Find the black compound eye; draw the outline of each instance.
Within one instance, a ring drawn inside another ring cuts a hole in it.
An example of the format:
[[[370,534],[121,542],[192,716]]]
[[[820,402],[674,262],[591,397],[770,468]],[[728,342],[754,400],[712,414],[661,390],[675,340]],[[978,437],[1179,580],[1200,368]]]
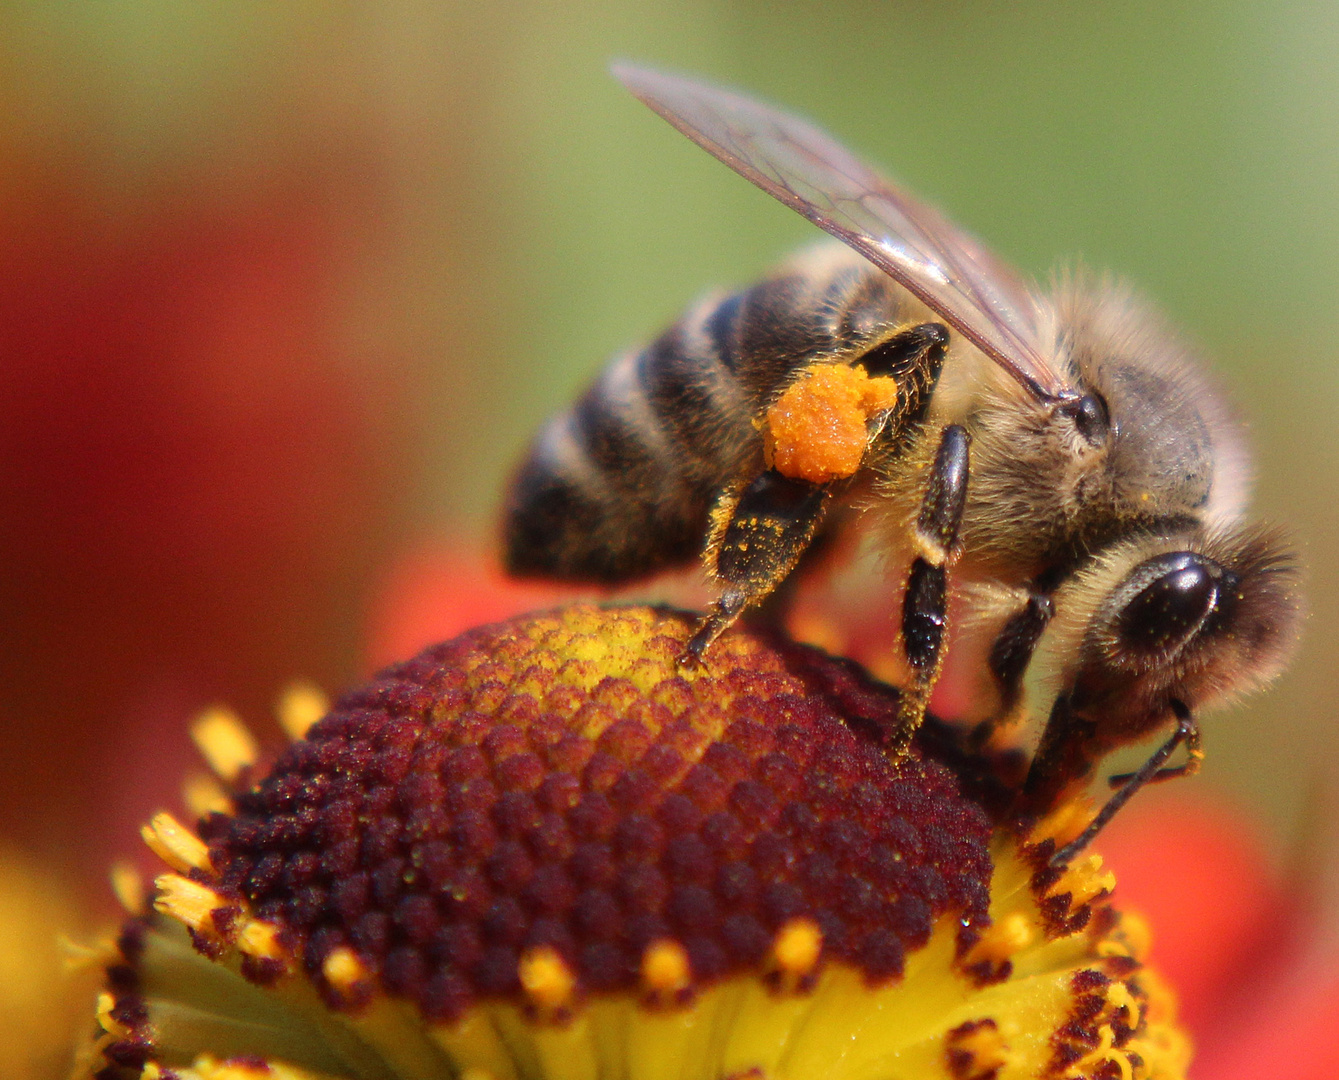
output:
[[[1099,446],[1104,443],[1110,431],[1111,424],[1109,411],[1105,401],[1100,395],[1088,392],[1065,406],[1065,413],[1073,420],[1076,429],[1082,438],[1092,446]]]
[[[1194,634],[1217,607],[1223,574],[1217,564],[1193,552],[1176,552],[1159,556],[1141,565],[1135,572],[1140,577],[1156,576],[1135,595],[1119,616],[1118,630],[1122,643],[1136,651],[1159,652],[1171,648]]]

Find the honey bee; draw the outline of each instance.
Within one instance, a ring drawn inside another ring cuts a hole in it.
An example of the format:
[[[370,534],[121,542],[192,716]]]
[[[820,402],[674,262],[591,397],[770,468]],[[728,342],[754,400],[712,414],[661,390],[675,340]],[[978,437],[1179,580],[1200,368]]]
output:
[[[954,620],[955,639],[979,644],[984,680],[975,738],[979,743],[1021,711],[1025,676],[1039,654],[1048,656],[1055,696],[1020,794],[1027,806],[1044,809],[1090,777],[1103,756],[1171,724],[1172,733],[1138,772],[1111,779],[1116,792],[1085,834],[1054,857],[1063,864],[1146,782],[1194,772],[1202,756],[1197,713],[1267,682],[1284,664],[1300,620],[1295,562],[1286,538],[1245,521],[1248,461],[1238,423],[1184,346],[1128,291],[1106,280],[1073,274],[1047,293],[1030,287],[970,236],[870,168],[814,126],[737,94],[676,76],[620,65],[614,73],[638,97],[699,146],[839,240],[802,253],[749,290],[702,299],[649,347],[617,358],[573,408],[552,420],[534,444],[512,487],[505,522],[506,563],[515,574],[619,584],[702,555],[719,595],[688,646],[685,662],[701,662],[715,636],[777,589],[842,508],[864,501],[904,574],[898,636],[908,675],[889,752],[903,754],[921,720],[943,661],[951,575],[963,614]],[[1183,744],[1185,764],[1165,766]]]

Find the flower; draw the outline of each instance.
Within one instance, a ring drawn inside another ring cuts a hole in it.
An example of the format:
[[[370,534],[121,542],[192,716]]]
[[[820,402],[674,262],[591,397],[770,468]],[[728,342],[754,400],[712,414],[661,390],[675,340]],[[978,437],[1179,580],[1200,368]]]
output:
[[[194,832],[159,814],[144,838],[169,867],[122,932],[85,1060],[98,1074],[236,1080],[253,1076],[658,1077],[850,1078],[1183,1077],[1190,1050],[1162,981],[1141,962],[1146,929],[1109,903],[1114,880],[1095,854],[1053,870],[1048,857],[1083,828],[1091,808],[1067,803],[1044,820],[1016,822],[1000,812],[987,763],[961,757],[929,726],[907,758],[893,762],[881,747],[897,696],[852,665],[782,639],[737,631],[719,641],[705,670],[678,667],[692,617],[662,609],[572,607],[480,628],[398,665],[340,699],[316,725],[310,697],[289,708],[287,728],[299,737],[262,776],[251,739],[236,720],[216,712],[196,727],[207,757],[228,789]]]

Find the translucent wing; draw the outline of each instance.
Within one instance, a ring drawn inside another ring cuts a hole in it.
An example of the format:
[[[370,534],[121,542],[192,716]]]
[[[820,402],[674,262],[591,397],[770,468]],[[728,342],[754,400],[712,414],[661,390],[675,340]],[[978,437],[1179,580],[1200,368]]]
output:
[[[759,187],[852,247],[895,279],[996,362],[1039,400],[1065,398],[1074,391],[1047,362],[1038,344],[1037,311],[1032,296],[1013,271],[933,209],[909,196],[814,126],[742,96],[684,78],[627,65],[615,65],[614,73],[633,93],[685,135]]]

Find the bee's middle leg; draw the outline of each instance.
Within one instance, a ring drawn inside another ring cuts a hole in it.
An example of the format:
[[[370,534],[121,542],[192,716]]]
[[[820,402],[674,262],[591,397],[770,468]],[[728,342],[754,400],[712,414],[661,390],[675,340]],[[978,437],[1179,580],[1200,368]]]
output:
[[[955,424],[944,427],[914,529],[918,554],[914,558],[904,594],[901,627],[904,656],[911,673],[911,683],[902,689],[896,730],[891,735],[887,749],[896,757],[904,754],[921,723],[942,663],[948,599],[948,569],[957,549],[957,536],[966,500],[969,471],[970,437],[964,427]]]
[[[818,485],[767,469],[737,493],[737,497],[725,499],[715,513],[719,522],[709,546],[709,564],[713,578],[724,587],[710,613],[703,619],[687,645],[681,663],[699,664],[706,649],[747,609],[765,600],[788,576],[815,537],[829,501],[831,485]]]

